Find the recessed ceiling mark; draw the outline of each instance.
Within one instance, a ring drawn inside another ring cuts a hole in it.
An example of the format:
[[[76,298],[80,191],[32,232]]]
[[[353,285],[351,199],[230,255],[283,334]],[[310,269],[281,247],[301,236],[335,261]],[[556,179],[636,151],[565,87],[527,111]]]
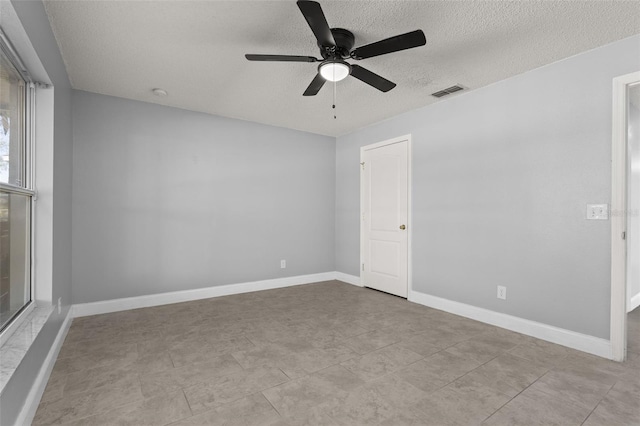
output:
[[[151,90],[153,94],[159,97],[164,97],[168,96],[168,92],[160,88],[155,88]]]

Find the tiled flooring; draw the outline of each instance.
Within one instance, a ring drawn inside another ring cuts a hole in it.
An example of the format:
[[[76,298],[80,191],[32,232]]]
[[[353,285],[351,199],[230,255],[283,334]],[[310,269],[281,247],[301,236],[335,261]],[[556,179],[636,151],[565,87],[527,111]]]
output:
[[[471,425],[639,425],[640,419],[640,310],[630,315],[630,360],[622,365],[508,331],[417,305],[392,296],[335,281],[75,319],[66,338],[33,424],[114,425]]]

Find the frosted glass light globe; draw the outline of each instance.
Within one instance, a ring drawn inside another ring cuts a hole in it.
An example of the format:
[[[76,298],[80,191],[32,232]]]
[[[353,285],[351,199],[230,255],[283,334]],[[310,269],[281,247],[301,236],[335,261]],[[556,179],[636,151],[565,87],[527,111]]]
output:
[[[345,63],[339,62],[328,62],[321,65],[319,71],[321,75],[325,80],[333,82],[340,81],[347,77],[350,72],[349,66]]]

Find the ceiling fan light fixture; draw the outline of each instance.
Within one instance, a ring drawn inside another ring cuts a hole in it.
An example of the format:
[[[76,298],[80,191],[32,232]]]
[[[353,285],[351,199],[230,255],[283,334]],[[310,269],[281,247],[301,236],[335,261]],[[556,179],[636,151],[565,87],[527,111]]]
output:
[[[382,92],[387,92],[394,88],[396,84],[361,66],[347,63],[344,59],[360,60],[380,56],[421,46],[426,45],[426,38],[423,30],[417,30],[391,37],[353,49],[355,38],[352,32],[343,28],[330,28],[321,6],[317,1],[309,0],[297,0],[297,5],[314,35],[316,39],[322,59],[310,56],[288,55],[245,54],[246,59],[250,61],[309,62],[309,63],[320,62],[317,73],[302,96],[315,96],[327,81],[336,82],[351,76]]]
[[[340,81],[344,79],[350,74],[351,70],[350,65],[343,61],[328,61],[323,63],[319,67],[319,72],[324,79],[331,82],[335,82]]]

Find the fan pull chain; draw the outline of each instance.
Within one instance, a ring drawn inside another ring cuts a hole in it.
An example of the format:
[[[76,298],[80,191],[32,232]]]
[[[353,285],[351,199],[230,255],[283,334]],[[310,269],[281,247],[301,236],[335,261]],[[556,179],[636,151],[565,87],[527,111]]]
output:
[[[337,92],[336,87],[337,83],[335,80],[333,83],[333,105],[332,107],[334,112],[334,119],[337,119],[336,112],[336,94]],[[335,71],[334,69],[334,73],[335,75]]]

